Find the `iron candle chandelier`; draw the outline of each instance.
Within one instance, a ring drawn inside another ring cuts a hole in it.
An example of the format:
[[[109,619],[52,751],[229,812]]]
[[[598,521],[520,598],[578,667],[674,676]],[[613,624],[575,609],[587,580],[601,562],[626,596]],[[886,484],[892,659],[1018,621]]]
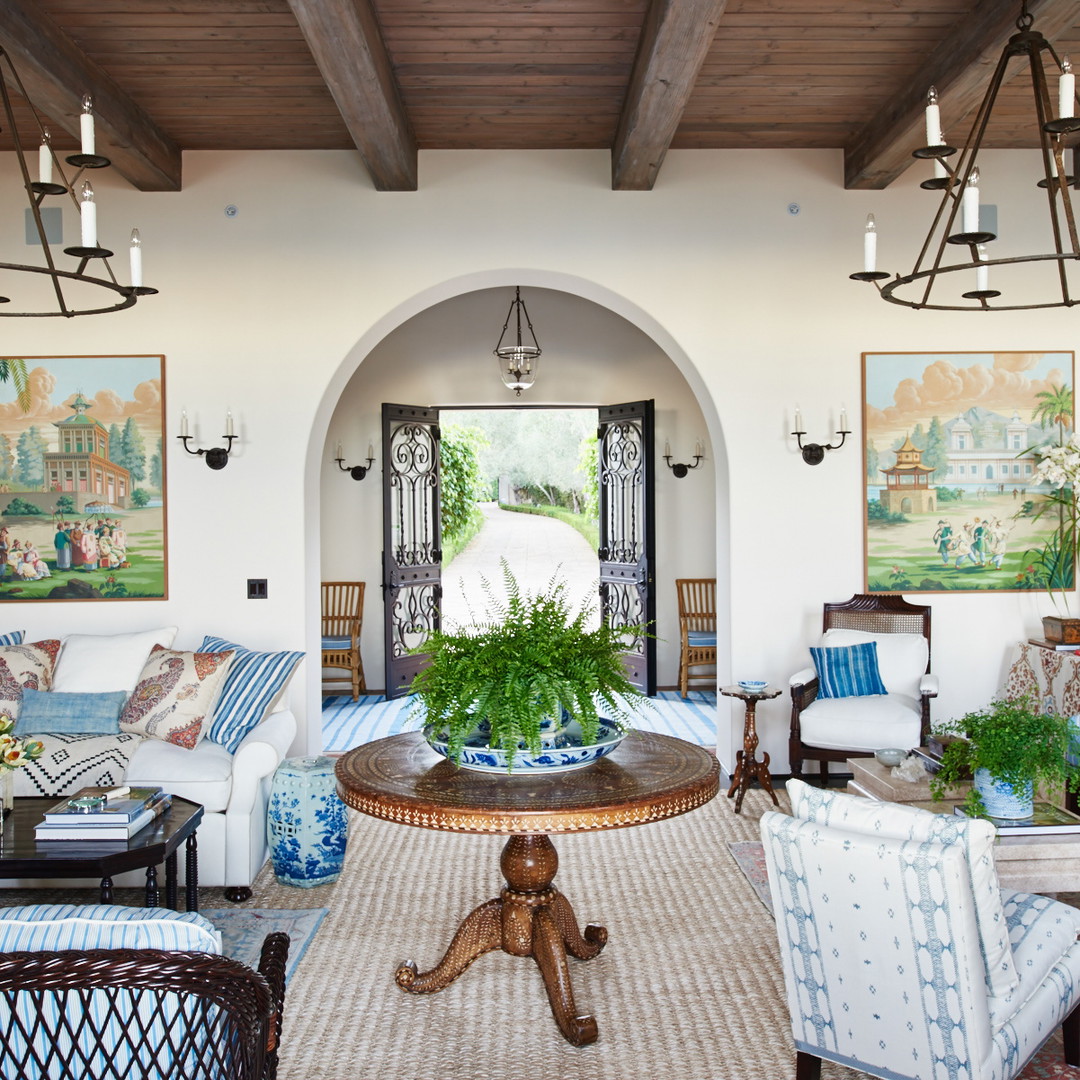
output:
[[[912,270],[882,285],[891,275],[876,269],[877,232],[873,214],[868,217],[864,239],[864,270],[849,276],[854,280],[874,282],[884,300],[917,309],[948,310],[1017,310],[1074,306],[1078,301],[1071,295],[1067,264],[1080,259],[1080,248],[1069,188],[1075,181],[1064,168],[1065,137],[1080,130],[1076,109],[1075,79],[1068,58],[1060,58],[1041,32],[1036,31],[1025,0],[1016,23],[1017,31],[1006,43],[975,118],[970,134],[954,165],[948,160],[958,152],[942,135],[935,87],[929,89],[926,111],[927,145],[914,151],[914,157],[935,161],[935,176],[920,185],[925,189],[942,191],[941,202]],[[1045,199],[1054,247],[1045,253],[992,257],[990,246],[998,236],[980,226],[979,215],[979,155],[990,118],[1010,60],[1027,58],[1033,93],[1038,140],[1042,161],[1042,178],[1032,181],[1032,194]],[[1030,303],[1027,296],[1009,295],[992,286],[990,274],[994,269],[1034,263],[1050,264],[1051,296]],[[968,274],[967,289],[958,297],[966,303],[931,298],[938,281],[951,274]],[[1056,108],[1052,106],[1044,63],[1047,54],[1059,74]],[[944,263],[949,247],[966,249],[967,261]]]

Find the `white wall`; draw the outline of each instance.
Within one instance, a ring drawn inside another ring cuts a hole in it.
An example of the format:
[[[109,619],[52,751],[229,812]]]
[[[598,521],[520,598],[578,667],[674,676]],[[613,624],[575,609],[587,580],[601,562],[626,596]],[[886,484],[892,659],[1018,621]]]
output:
[[[702,413],[688,384],[668,357],[636,327],[590,300],[547,289],[527,289],[522,294],[543,350],[537,384],[518,398],[500,382],[492,352],[513,294],[512,286],[467,293],[424,310],[388,336],[368,355],[341,395],[330,426],[322,474],[321,553],[324,578],[367,580],[362,648],[368,687],[383,688],[382,600],[380,595],[382,534],[380,405],[387,402],[447,407],[481,405],[593,405],[650,398],[655,400],[657,563],[656,568],[658,685],[675,686],[678,672],[678,626],[674,579],[716,575],[716,518],[714,465]],[[340,441],[349,466],[365,457],[369,441],[375,447],[376,465],[362,483],[351,480],[330,458]],[[677,480],[661,460],[665,441],[670,439],[673,461],[690,461],[695,440],[705,445],[705,461],[685,478]]]
[[[443,300],[513,283],[577,294],[627,319],[671,358],[700,402],[715,467],[718,578],[730,577],[729,674],[753,673],[781,684],[802,663],[824,599],[841,599],[862,588],[862,516],[859,442],[860,352],[880,350],[1073,349],[1077,316],[1068,310],[987,314],[915,312],[885,304],[846,275],[861,267],[863,221],[870,210],[877,216],[882,268],[906,271],[934,207],[934,196],[917,189],[924,165],[885,192],[844,192],[838,151],[672,151],[653,192],[611,192],[606,152],[424,152],[418,193],[375,193],[350,152],[185,154],[183,193],[143,194],[95,176],[102,241],[121,247],[131,224],[143,233],[147,281],[162,292],[123,314],[67,320],[6,320],[0,355],[164,352],[171,436],[183,405],[194,420],[201,444],[213,443],[230,406],[243,436],[229,468],[215,474],[168,438],[170,600],[150,603],[38,603],[16,607],[3,623],[36,636],[75,629],[106,631],[175,621],[189,644],[209,630],[258,646],[307,646],[310,659],[292,694],[307,718],[310,748],[318,745],[317,621],[322,501],[328,430],[339,399],[365,358],[394,329]],[[1035,633],[1042,602],[1032,595],[934,595],[934,666],[944,680],[938,715],[951,716],[985,701],[996,689],[1011,641]],[[1016,151],[985,155],[983,198],[998,204],[1003,231],[1035,232],[1030,163]],[[810,470],[787,437],[797,400],[812,437],[827,437],[841,402],[855,422],[854,444]],[[0,259],[24,258],[14,157],[6,156],[0,181]],[[759,732],[778,772],[786,766],[787,695],[759,707]],[[720,756],[729,765],[742,723],[721,727]],[[270,600],[246,601],[247,577],[269,578]],[[679,422],[673,448],[695,438]],[[1009,201],[1022,191],[1026,210]]]

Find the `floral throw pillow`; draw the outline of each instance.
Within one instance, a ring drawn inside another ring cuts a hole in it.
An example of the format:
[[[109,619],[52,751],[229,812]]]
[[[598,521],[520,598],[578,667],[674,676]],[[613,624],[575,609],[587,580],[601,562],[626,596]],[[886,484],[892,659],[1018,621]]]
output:
[[[234,655],[232,651],[215,653],[174,651],[155,645],[147,660],[134,690],[120,714],[120,730],[172,743],[193,750],[206,732],[206,719],[211,713]]]
[[[0,713],[5,713],[13,719],[18,718],[24,688],[47,691],[51,688],[54,667],[59,653],[61,643],[57,638],[26,644],[0,646]]]

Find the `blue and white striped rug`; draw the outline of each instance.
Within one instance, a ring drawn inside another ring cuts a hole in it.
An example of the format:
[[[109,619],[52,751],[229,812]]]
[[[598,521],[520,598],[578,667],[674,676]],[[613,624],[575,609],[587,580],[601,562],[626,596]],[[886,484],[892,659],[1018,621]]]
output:
[[[367,742],[415,728],[416,723],[408,720],[413,698],[404,697],[388,701],[381,695],[362,695],[355,703],[348,694],[323,698],[323,748],[325,752],[340,753]],[[690,691],[687,699],[683,700],[676,691],[661,691],[651,700],[654,707],[638,710],[634,726],[640,729],[670,734],[699,745],[713,747],[716,743],[716,693],[707,691]]]

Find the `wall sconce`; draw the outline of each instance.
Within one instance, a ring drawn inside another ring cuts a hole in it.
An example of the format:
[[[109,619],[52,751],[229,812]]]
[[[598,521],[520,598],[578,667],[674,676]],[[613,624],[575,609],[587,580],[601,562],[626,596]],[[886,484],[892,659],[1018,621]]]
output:
[[[217,470],[224,468],[228,461],[235,436],[233,417],[231,411],[226,412],[225,433],[222,437],[227,441],[227,446],[208,449],[202,449],[192,450],[188,445],[188,441],[191,437],[188,428],[188,420],[186,410],[181,415],[180,433],[177,437],[182,441],[185,450],[192,455],[204,456],[206,464],[212,469]]]
[[[810,465],[817,465],[824,459],[826,450],[838,449],[843,446],[850,431],[847,426],[847,416],[845,408],[841,407],[839,426],[836,433],[841,439],[836,445],[831,444],[803,443],[802,438],[806,433],[803,427],[800,409],[796,406],[794,425],[796,429],[790,433],[796,437],[804,461]]]
[[[349,473],[354,480],[361,481],[365,478],[374,461],[372,445],[369,442],[368,449],[367,463],[366,467],[358,465],[351,467],[343,465],[344,459],[342,445],[338,442],[336,450],[337,455],[334,459],[337,463],[340,470]]]
[[[690,465],[681,463],[671,464],[671,459],[670,444],[665,440],[664,459],[676,478],[684,478],[691,469],[696,469],[704,456],[700,442],[695,442],[694,464]]]

